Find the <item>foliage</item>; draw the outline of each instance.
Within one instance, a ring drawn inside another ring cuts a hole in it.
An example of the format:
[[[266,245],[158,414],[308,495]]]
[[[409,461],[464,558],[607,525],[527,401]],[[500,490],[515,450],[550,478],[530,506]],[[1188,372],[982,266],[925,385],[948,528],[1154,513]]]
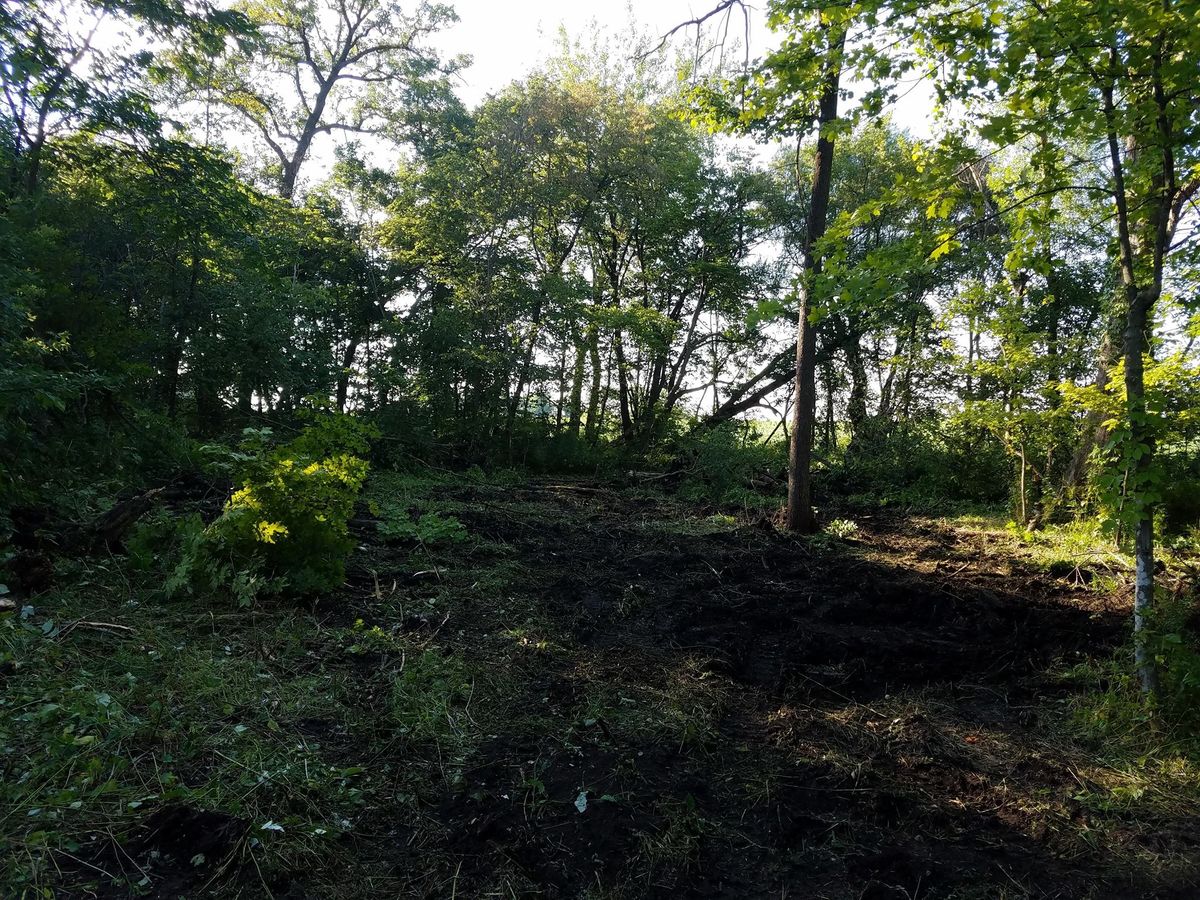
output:
[[[264,594],[308,595],[339,586],[344,578],[344,560],[353,546],[347,523],[369,468],[365,458],[371,430],[347,416],[320,413],[298,437],[274,450],[263,447],[264,432],[248,432],[244,448],[247,458],[236,490],[218,519],[203,529],[195,518],[186,536],[183,557],[168,584],[168,590],[196,593],[229,592],[243,607]]]
[[[1001,448],[968,421],[928,419],[896,426],[874,420],[843,447],[833,449],[828,467],[818,479],[832,495],[847,498],[851,506],[903,507],[914,510],[935,511],[960,504],[990,506],[1006,500],[1009,482]]]
[[[765,442],[755,427],[739,421],[685,435],[680,439],[677,464],[687,473],[679,488],[680,496],[686,499],[705,502],[715,507],[741,507],[758,508],[778,505],[778,491],[786,457],[786,445],[779,441]]]
[[[114,500],[200,468],[240,487],[217,521],[152,519],[129,539],[134,566],[180,556],[175,588],[233,591],[243,603],[264,592],[312,593],[338,582],[348,538],[344,527],[368,454],[352,435],[310,433],[270,450],[263,428],[289,429],[312,398],[381,429],[375,464],[597,474],[653,470],[689,499],[726,509],[772,509],[784,493],[786,443],[755,429],[799,411],[811,429],[820,502],[931,508],[1009,503],[1020,530],[1100,516],[1140,549],[1139,611],[1151,606],[1155,528],[1179,544],[1197,524],[1197,235],[1194,209],[1200,186],[1194,3],[989,0],[976,4],[770,1],[765,15],[778,40],[739,71],[705,72],[705,52],[675,80],[668,55],[630,58],[621,38],[571,44],[469,109],[452,91],[460,60],[443,59],[435,43],[456,16],[443,4],[372,0],[214,4],[207,0],[0,4],[0,441],[8,452],[0,485],[0,557],[12,563],[69,545]],[[386,538],[450,543],[463,535],[450,511],[399,505],[380,524]],[[905,83],[924,79],[935,93],[927,138],[904,133],[888,116]],[[788,143],[765,164],[711,130]],[[802,395],[796,403],[794,324],[806,309]],[[828,229],[818,237],[813,206],[817,180],[829,187]],[[326,174],[308,164],[315,147],[343,134]],[[231,452],[237,433],[260,436]]]
[[[386,539],[397,540],[412,540],[424,544],[432,544],[440,542],[459,542],[466,538],[466,529],[459,520],[452,516],[443,516],[436,512],[426,512],[414,521],[407,515],[407,511],[401,511],[394,508],[388,508],[380,511],[387,513],[381,520],[378,526],[378,533]]]
[[[461,729],[469,714],[468,707],[473,691],[473,680],[463,661],[453,656],[445,656],[433,650],[427,650],[406,661],[405,668],[394,680],[391,696],[391,715],[401,732],[418,741],[446,740],[455,736]]]
[[[1128,648],[1112,659],[1074,670],[1068,674],[1072,680],[1085,683],[1091,690],[1076,703],[1075,724],[1081,734],[1100,745],[1107,745],[1111,754],[1164,759],[1177,754],[1200,766],[1200,718],[1197,713],[1200,696],[1200,637],[1194,629],[1194,607],[1192,603],[1167,600],[1158,611],[1152,626],[1152,643],[1160,677],[1159,689],[1152,705],[1145,702],[1129,661],[1131,655]]]
[[[842,540],[853,539],[858,535],[860,530],[858,524],[851,520],[841,519],[830,521],[825,528],[826,532],[836,538]]]

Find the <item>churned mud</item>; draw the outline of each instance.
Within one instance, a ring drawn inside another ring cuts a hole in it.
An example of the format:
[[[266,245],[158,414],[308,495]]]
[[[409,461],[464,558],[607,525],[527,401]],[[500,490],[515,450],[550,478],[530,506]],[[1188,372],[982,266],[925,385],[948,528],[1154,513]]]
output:
[[[318,603],[305,670],[348,670],[362,685],[347,716],[280,722],[286,733],[312,745],[337,766],[361,766],[371,778],[361,810],[328,856],[289,871],[255,871],[250,823],[203,810],[161,809],[124,843],[123,854],[150,871],[160,896],[193,896],[202,890],[273,896],[863,898],[1006,897],[1197,897],[1200,839],[1195,810],[1168,803],[1121,808],[1098,803],[1093,749],[1062,736],[1071,688],[1056,673],[1086,655],[1110,653],[1124,638],[1124,605],[1090,589],[1076,573],[1036,572],[990,546],[986,534],[929,520],[864,518],[854,539],[805,541],[778,533],[770,523],[707,517],[670,500],[583,483],[550,481],[511,488],[442,485],[431,499],[464,523],[470,540],[442,549],[386,541],[365,515],[345,595]],[[329,636],[369,625],[388,638],[352,654]],[[431,719],[422,718],[420,690],[433,691]],[[199,867],[187,864],[198,852],[225,862]]]

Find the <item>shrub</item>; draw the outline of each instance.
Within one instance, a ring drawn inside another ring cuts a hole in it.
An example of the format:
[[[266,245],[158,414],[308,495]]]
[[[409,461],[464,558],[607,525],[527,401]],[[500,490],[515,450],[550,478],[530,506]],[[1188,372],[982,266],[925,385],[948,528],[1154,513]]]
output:
[[[185,535],[183,557],[167,589],[207,593],[228,590],[245,606],[262,594],[304,595],[338,586],[344,578],[344,562],[353,546],[347,523],[368,471],[369,429],[348,416],[325,414],[316,418],[294,441],[268,451],[268,430],[248,430],[243,448],[243,465],[239,489],[232,495],[220,517],[204,528],[194,518]]]
[[[827,469],[818,472],[817,479],[821,493],[845,498],[853,508],[901,506],[932,511],[961,504],[994,505],[1006,501],[1012,480],[1011,464],[996,441],[979,429],[959,420],[930,418],[898,426],[888,421],[867,420],[846,446],[831,453]]]
[[[459,543],[467,538],[466,529],[455,516],[444,516],[436,512],[427,512],[415,521],[404,512],[393,509],[387,509],[378,526],[378,533],[387,540],[412,540],[424,544],[445,543]]]
[[[787,445],[781,441],[765,442],[753,422],[733,421],[709,428],[698,429],[682,439],[679,454],[687,468],[688,475],[681,485],[680,494],[687,500],[710,503],[714,506],[756,507],[778,505],[778,498],[764,496],[763,491],[781,490],[786,473]]]

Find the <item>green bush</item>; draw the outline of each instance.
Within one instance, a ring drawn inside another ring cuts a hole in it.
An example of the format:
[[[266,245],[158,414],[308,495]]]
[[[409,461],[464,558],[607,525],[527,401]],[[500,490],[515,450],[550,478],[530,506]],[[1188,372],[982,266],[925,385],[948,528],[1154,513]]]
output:
[[[324,414],[315,419],[296,439],[273,450],[264,447],[270,432],[248,430],[239,489],[232,495],[220,517],[205,528],[194,518],[185,533],[183,558],[168,584],[168,589],[203,593],[230,592],[245,606],[264,594],[304,595],[338,586],[344,578],[344,562],[353,546],[347,524],[368,471],[369,429],[348,416]]]
[[[709,428],[700,429],[682,438],[679,453],[686,467],[687,475],[680,488],[680,493],[685,499],[720,506],[758,507],[778,505],[786,482],[787,446],[783,441],[765,442],[753,422],[733,421]],[[765,495],[764,491],[778,493],[774,497]]]
[[[898,426],[889,421],[868,420],[845,447],[830,454],[827,468],[817,474],[821,493],[845,498],[852,507],[883,507],[898,506],[928,510],[942,509],[960,504],[993,505],[1005,502],[1013,479],[1011,465],[998,443],[984,432],[956,420],[927,419]]]

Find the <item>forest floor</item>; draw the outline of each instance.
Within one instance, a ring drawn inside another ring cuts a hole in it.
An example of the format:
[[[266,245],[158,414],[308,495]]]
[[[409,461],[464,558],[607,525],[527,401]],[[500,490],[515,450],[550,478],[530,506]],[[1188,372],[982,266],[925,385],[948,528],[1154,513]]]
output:
[[[28,800],[4,814],[0,834],[13,848],[7,883],[67,897],[683,897],[752,898],[1195,897],[1200,889],[1200,775],[1185,758],[1116,762],[1114,752],[1072,725],[1092,675],[1125,641],[1128,608],[1117,577],[1041,559],[985,519],[862,518],[851,538],[794,539],[763,521],[712,514],[661,494],[560,479],[504,484],[378,476],[370,489],[378,504],[462,522],[465,535],[445,527],[442,541],[388,541],[362,520],[345,590],[310,609],[265,606],[246,612],[159,599],[117,559],[85,562],[22,612],[30,635],[7,682],[7,716],[24,710],[28,738],[61,733],[65,744],[22,776]]]

